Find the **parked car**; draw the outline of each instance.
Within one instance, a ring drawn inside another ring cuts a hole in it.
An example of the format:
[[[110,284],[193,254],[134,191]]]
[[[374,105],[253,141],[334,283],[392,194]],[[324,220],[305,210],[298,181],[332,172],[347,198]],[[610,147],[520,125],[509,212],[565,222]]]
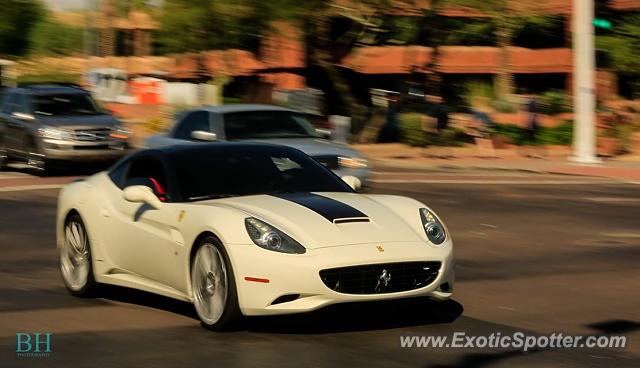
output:
[[[73,85],[42,84],[5,89],[0,104],[0,167],[5,165],[8,161],[22,161],[41,172],[45,172],[55,163],[61,161],[96,161],[115,160],[126,154],[129,147],[129,132],[121,125],[117,119],[97,105],[88,91]]]
[[[172,129],[168,133],[148,137],[145,142],[145,146],[151,148],[189,142],[216,141],[246,141],[274,143],[296,148],[306,153],[341,177],[348,176],[357,178],[361,186],[366,186],[370,175],[370,169],[367,161],[361,153],[346,145],[329,141],[328,133],[313,128],[304,115],[289,109],[269,105],[235,104],[231,105],[209,106],[187,111],[180,116]]]

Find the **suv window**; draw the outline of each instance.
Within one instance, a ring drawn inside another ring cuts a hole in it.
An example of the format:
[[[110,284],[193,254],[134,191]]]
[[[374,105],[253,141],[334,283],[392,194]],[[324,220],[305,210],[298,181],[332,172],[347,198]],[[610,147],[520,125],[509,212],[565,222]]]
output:
[[[76,115],[99,115],[103,113],[98,107],[89,94],[85,93],[68,93],[66,94],[45,94],[33,96],[33,104],[35,115],[53,116]]]
[[[12,112],[30,113],[29,109],[26,96],[23,94],[16,94],[17,97],[13,106],[13,108]]]
[[[185,139],[190,140],[192,139],[191,134],[194,131],[204,131],[208,132],[211,130],[209,120],[209,113],[206,111],[197,111],[189,113],[180,121],[178,126],[175,131],[174,137],[178,139]]]
[[[155,157],[140,157],[132,161],[129,167],[125,182],[125,187],[135,185],[143,185],[151,188],[158,198],[164,202],[169,201],[169,196],[167,192],[168,185],[164,167],[161,160]]]
[[[3,101],[2,110],[2,112],[9,114],[13,112],[17,112],[16,105],[18,103],[19,95],[15,93],[8,93],[5,97]]]

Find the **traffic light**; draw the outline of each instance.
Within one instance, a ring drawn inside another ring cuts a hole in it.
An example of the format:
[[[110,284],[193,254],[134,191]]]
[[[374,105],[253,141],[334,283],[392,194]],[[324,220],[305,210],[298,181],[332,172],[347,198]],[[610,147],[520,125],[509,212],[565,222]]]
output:
[[[609,20],[601,18],[594,18],[593,23],[593,25],[597,28],[608,30],[612,29],[612,24]]]

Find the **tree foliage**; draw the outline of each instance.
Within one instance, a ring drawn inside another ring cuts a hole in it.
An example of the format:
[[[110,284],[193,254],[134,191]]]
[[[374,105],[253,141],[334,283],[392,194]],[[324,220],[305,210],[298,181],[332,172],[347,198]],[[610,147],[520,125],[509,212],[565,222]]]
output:
[[[168,53],[198,51],[216,49],[241,48],[256,51],[261,38],[270,26],[270,22],[282,15],[286,11],[290,10],[293,2],[289,0],[262,1],[258,0],[166,0],[160,20],[161,28],[158,37],[162,52]],[[281,5],[290,5],[285,7]]]
[[[23,56],[29,51],[29,38],[34,27],[44,16],[46,11],[40,1],[34,0],[0,0],[0,55]]]
[[[610,32],[604,35],[598,36],[596,42],[598,49],[604,50],[607,54],[610,62],[610,66],[613,70],[624,73],[640,73],[640,13],[634,13],[623,17],[621,22]]]
[[[83,52],[84,39],[83,41],[84,34],[82,29],[66,25],[49,18],[40,21],[35,25],[30,37],[30,53],[36,55],[71,55]]]

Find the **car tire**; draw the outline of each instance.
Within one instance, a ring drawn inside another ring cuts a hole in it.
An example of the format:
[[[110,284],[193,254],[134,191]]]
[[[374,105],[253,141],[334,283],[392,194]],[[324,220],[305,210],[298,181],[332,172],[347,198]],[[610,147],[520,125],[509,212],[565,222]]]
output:
[[[51,162],[41,151],[33,140],[29,138],[29,140],[25,146],[27,151],[25,159],[27,165],[36,175],[41,176],[46,176],[50,174],[52,170],[52,166]]]
[[[60,252],[59,258],[61,275],[64,283],[69,292],[74,296],[85,297],[92,296],[98,287],[94,277],[90,243],[89,237],[82,219],[78,213],[72,213],[66,220],[64,226],[64,240]]]
[[[191,264],[191,283],[193,294],[194,306],[204,328],[216,331],[229,330],[238,323],[242,316],[239,306],[233,269],[231,263],[224,247],[218,239],[212,236],[207,236],[198,243]]]
[[[0,171],[5,169],[7,165],[8,159],[8,154],[4,142],[0,140]]]

